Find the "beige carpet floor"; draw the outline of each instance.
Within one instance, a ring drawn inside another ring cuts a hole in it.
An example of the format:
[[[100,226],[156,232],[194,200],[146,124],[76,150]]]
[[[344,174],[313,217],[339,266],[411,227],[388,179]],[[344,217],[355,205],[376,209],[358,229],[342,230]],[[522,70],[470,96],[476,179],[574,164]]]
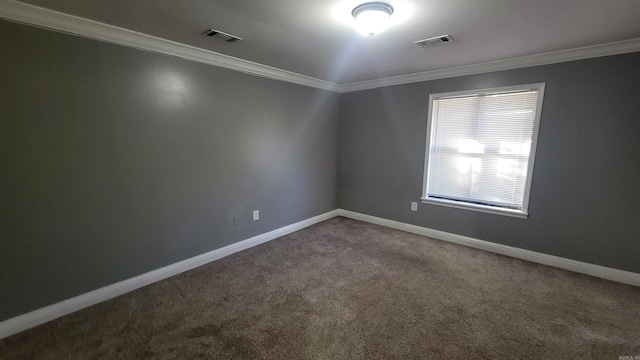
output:
[[[640,355],[640,288],[625,285],[527,262],[344,218],[336,218],[75,313],[0,341],[0,359],[445,359],[618,359],[622,356]]]

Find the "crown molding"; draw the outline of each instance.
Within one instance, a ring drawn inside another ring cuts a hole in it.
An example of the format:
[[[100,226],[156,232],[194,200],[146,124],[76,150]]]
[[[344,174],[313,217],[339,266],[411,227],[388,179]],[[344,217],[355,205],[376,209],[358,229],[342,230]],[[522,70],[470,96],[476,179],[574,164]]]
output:
[[[12,0],[0,0],[0,18],[50,29],[103,41],[178,57],[185,59],[220,67],[258,76],[336,92],[340,91],[340,85],[288,71],[195,47],[91,20]]]
[[[527,56],[449,68],[397,76],[352,83],[341,85],[339,91],[343,93],[418,82],[499,71],[530,67],[607,56],[640,51],[640,37],[623,41],[577,48]]]
[[[0,18],[72,34],[84,37],[164,54],[262,77],[336,92],[343,93],[439,79],[522,68],[640,51],[640,38],[598,45],[475,64],[390,77],[346,84],[339,84],[245,60],[138,32],[12,0],[0,0]]]

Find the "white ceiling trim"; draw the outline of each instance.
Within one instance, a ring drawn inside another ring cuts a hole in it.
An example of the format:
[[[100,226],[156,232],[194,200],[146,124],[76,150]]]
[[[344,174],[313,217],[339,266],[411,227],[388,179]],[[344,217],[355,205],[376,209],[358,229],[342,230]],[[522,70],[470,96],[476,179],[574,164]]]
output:
[[[340,87],[340,92],[351,92],[382,87],[426,81],[468,75],[530,67],[585,59],[633,52],[640,51],[640,37],[629,40],[559,51],[475,64],[397,76],[346,84]]]
[[[336,92],[350,92],[389,86],[461,76],[536,66],[640,51],[640,38],[605,44],[488,62],[371,80],[347,84],[338,84],[207,50],[141,33],[87,19],[12,0],[0,0],[0,18],[20,22],[103,41],[165,54],[258,76]]]
[[[332,91],[339,91],[340,85],[288,71],[245,60],[141,33],[83,18],[11,0],[0,0],[0,17],[10,20],[29,24],[126,46],[165,54],[263,77]]]

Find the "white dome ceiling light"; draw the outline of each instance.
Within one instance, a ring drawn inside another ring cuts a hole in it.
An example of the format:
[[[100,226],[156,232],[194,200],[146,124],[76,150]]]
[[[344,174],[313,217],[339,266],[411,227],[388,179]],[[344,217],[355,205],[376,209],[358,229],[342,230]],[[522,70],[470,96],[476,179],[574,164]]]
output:
[[[394,11],[393,7],[387,3],[379,2],[368,2],[357,6],[353,9],[352,14],[356,22],[356,27],[358,31],[364,35],[372,36],[380,33],[388,28],[390,18]]]

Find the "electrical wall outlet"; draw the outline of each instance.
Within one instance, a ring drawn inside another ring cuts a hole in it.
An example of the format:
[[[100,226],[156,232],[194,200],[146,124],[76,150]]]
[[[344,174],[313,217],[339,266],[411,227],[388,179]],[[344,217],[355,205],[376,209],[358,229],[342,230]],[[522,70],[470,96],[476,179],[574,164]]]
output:
[[[259,210],[254,210],[253,213],[253,221],[258,221],[259,219]]]
[[[418,202],[411,202],[411,211],[417,211],[418,204],[416,203]]]
[[[227,212],[229,228],[233,230],[233,231],[237,231],[241,229],[246,226],[249,219],[248,210],[243,206],[235,206],[227,210]]]

